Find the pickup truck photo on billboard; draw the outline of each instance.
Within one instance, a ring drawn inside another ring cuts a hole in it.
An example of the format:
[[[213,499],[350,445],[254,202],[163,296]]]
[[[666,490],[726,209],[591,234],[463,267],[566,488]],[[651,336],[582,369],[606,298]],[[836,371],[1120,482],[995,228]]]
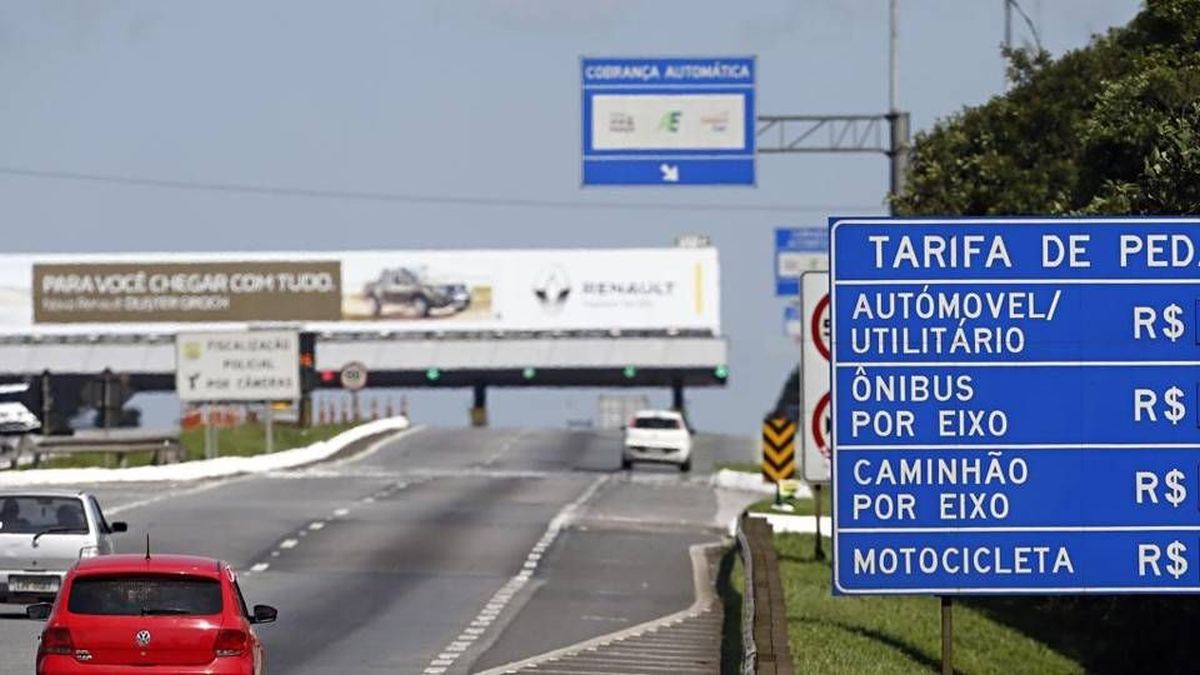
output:
[[[492,289],[491,285],[470,285],[455,277],[438,276],[416,267],[397,266],[382,269],[374,278],[356,290],[349,288],[343,296],[342,315],[344,319],[355,320],[450,318],[465,314],[470,310],[472,315],[486,315],[491,309]]]

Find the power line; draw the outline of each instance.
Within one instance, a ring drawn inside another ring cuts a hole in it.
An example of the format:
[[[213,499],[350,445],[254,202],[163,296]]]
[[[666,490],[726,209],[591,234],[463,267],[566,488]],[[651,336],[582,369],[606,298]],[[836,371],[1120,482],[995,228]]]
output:
[[[755,212],[779,212],[802,211],[857,213],[872,212],[881,208],[881,204],[870,205],[834,204],[753,204],[703,203],[689,204],[617,201],[609,202],[553,200],[473,196],[446,196],[351,190],[194,181],[11,167],[0,167],[0,175],[22,178],[80,182],[137,187],[266,196],[349,200],[415,204],[481,207],[617,210]]]

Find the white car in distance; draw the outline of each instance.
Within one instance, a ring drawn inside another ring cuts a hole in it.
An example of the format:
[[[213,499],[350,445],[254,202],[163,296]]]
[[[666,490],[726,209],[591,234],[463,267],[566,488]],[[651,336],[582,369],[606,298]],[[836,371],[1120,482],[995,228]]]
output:
[[[643,462],[676,464],[682,472],[690,471],[692,443],[691,433],[682,414],[676,411],[664,410],[644,410],[636,413],[625,429],[624,445],[622,459],[622,469],[630,469],[634,462]]]

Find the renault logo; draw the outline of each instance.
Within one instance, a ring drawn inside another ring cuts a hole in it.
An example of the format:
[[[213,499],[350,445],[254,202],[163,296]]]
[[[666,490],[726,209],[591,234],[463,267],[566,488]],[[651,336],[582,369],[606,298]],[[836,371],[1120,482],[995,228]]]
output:
[[[143,629],[136,633],[135,638],[136,644],[140,647],[146,647],[151,641],[151,633],[147,630]]]
[[[552,312],[558,312],[565,305],[572,290],[570,278],[562,267],[555,265],[543,269],[535,279],[532,290],[535,297],[545,310]]]

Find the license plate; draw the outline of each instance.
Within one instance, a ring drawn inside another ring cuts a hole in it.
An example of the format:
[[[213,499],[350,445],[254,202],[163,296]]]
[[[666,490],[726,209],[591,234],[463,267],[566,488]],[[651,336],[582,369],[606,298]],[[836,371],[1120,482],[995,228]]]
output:
[[[9,577],[8,586],[9,593],[57,593],[60,585],[60,579],[56,576],[21,576],[13,575]]]

